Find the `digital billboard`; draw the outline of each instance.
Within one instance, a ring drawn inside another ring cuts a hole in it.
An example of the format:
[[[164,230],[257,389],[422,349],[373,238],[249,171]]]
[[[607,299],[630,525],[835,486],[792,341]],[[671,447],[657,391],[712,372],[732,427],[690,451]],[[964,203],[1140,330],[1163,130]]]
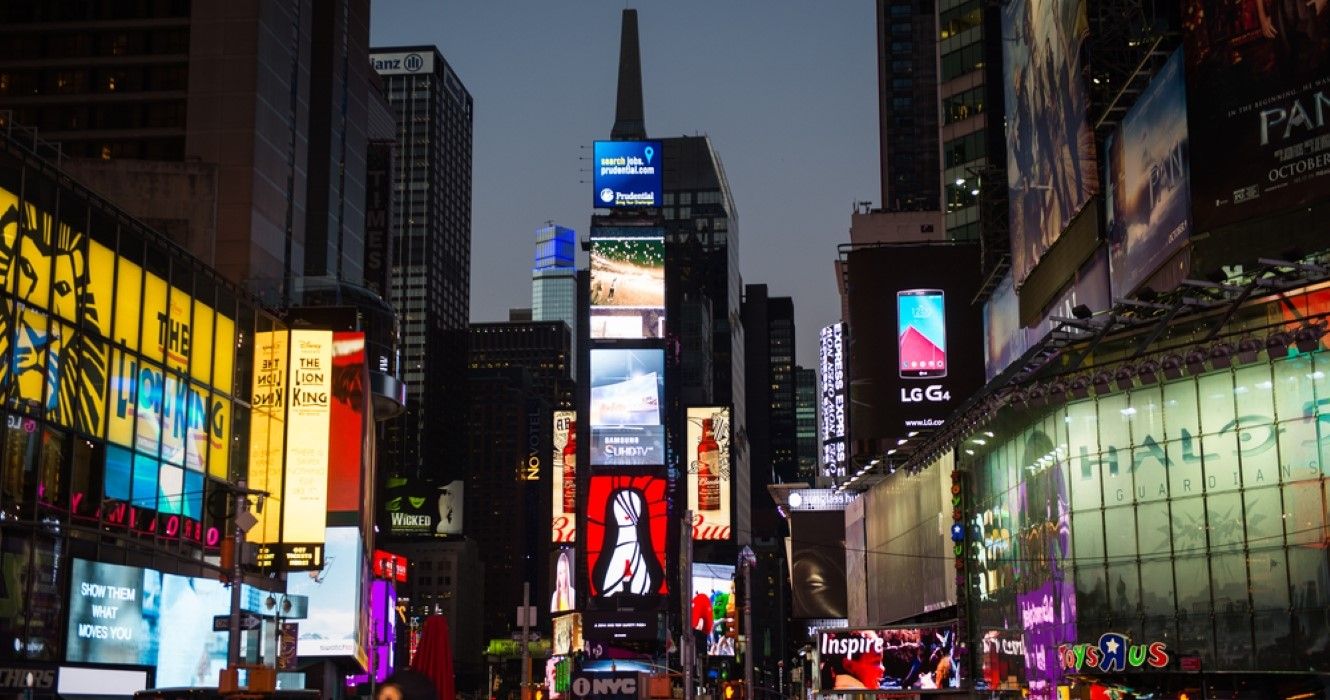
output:
[[[301,621],[297,646],[299,657],[359,656],[365,651],[359,648],[362,598],[366,592],[361,590],[363,551],[359,530],[354,527],[327,527],[326,532],[325,560],[321,569],[290,576],[287,580],[287,594],[308,596],[308,619]]]
[[[386,480],[383,499],[387,530],[393,537],[410,536],[440,537],[462,534],[464,518],[464,481],[457,480],[441,485],[426,480],[392,476]]]
[[[792,602],[792,619],[825,619],[846,618],[847,612],[845,537],[845,519],[843,511],[801,511],[790,513],[790,559]]]
[[[735,590],[735,566],[726,564],[694,563],[692,573],[693,598],[691,602],[690,629],[702,633],[706,640],[706,651],[707,655],[734,656],[737,637],[739,632],[738,601]]]
[[[595,141],[593,148],[593,206],[597,208],[642,207],[660,207],[662,199],[662,169],[660,165],[661,143],[657,141]]]
[[[552,542],[563,544],[576,542],[576,505],[577,499],[576,476],[576,411],[556,409],[553,413],[552,426],[552,442],[553,446],[551,463],[552,507]]]
[[[918,431],[937,427],[983,383],[982,320],[979,307],[970,304],[978,289],[978,274],[958,274],[957,270],[978,270],[977,248],[971,245],[923,244],[919,245],[892,245],[851,251],[847,258],[849,284],[857,291],[850,301],[850,325],[855,341],[849,345],[849,374],[855,378],[848,398],[854,407],[849,416],[849,431],[857,443],[867,440],[871,453],[880,454]]]
[[[553,630],[552,651],[554,655],[567,655],[583,649],[583,643],[582,617],[580,613],[571,613],[553,618],[552,623]]]
[[[957,629],[955,623],[935,626],[840,629],[819,630],[817,642],[818,668],[818,686],[823,692],[876,694],[881,691],[894,690],[924,691],[957,689],[961,687],[960,664],[956,662]]]
[[[571,547],[562,547],[552,551],[553,567],[553,572],[551,576],[551,598],[549,608],[550,613],[562,613],[576,610],[576,593],[574,585],[576,568],[575,563],[575,549]]]
[[[1001,6],[1005,89],[1009,211],[1013,274],[1018,290],[1034,267],[1099,188],[1094,138],[1087,115],[1089,101],[1084,76],[1083,45],[1088,34],[1086,0],[1014,0]],[[946,162],[947,167],[961,166],[964,162]]]
[[[686,443],[688,508],[692,511],[693,540],[729,540],[731,536],[731,508],[730,411],[729,407],[701,406],[686,408]]]
[[[585,551],[590,596],[598,598],[617,596],[642,597],[666,594],[668,589],[665,569],[666,557],[667,504],[665,498],[667,482],[663,477],[652,475],[597,475],[587,479]]]
[[[328,507],[328,490],[331,407],[332,403],[333,335],[331,331],[291,330],[290,335],[290,356],[288,385],[286,458],[282,526],[283,565],[287,570],[318,569],[323,565],[319,551],[323,543]]]
[[[155,666],[158,687],[186,687],[216,684],[219,671],[226,665],[227,632],[214,632],[213,618],[230,613],[230,590],[215,579],[164,574],[160,571],[77,559],[71,561],[68,633],[65,658],[72,662]],[[242,593],[242,609],[258,613],[264,593],[245,584]]]
[[[1194,225],[1203,234],[1230,223],[1284,211],[1325,199],[1330,166],[1330,124],[1322,117],[1330,101],[1324,87],[1330,75],[1330,12],[1320,3],[1246,1],[1220,4],[1191,0],[1183,3],[1184,44],[1186,53],[1187,97],[1191,142],[1196,146],[1191,152]]]
[[[369,405],[368,376],[364,334],[359,332],[334,332],[332,338],[329,434],[330,438],[327,473],[327,512],[359,512],[363,498],[361,493],[365,463],[367,431],[372,431],[374,426],[366,424]]]
[[[664,428],[662,422],[662,410],[664,395],[664,351],[660,349],[612,349],[594,348],[590,355],[590,394],[589,417],[591,443],[589,452],[592,466],[660,465],[664,463]]]
[[[847,380],[845,369],[845,323],[841,322],[821,328],[819,343],[820,361],[821,443],[822,447],[821,476],[839,478],[846,476],[848,462],[846,440],[848,404],[846,400]]]
[[[280,529],[282,494],[288,373],[288,331],[263,331],[255,334],[251,395],[250,434],[248,461],[248,488],[269,493],[264,511],[252,513],[258,522],[246,534],[247,541],[260,544],[259,566],[271,566],[277,559],[277,545],[281,539]]]
[[[1178,49],[1168,60],[1104,144],[1106,233],[1110,248],[1110,266],[1114,295],[1125,298],[1131,294],[1187,243],[1190,235],[1190,211],[1191,197],[1188,162],[1187,116],[1182,51]],[[1155,285],[1155,292],[1168,291]]]
[[[647,236],[596,236],[591,239],[590,264],[590,334],[591,339],[626,339],[663,338],[665,322],[665,244],[663,234]]]

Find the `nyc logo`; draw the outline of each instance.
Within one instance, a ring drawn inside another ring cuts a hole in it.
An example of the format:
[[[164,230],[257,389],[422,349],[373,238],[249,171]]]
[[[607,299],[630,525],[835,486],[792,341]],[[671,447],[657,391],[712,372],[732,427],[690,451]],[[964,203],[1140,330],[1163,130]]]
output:
[[[1148,644],[1130,644],[1126,636],[1116,633],[1104,633],[1096,644],[1059,644],[1058,651],[1063,670],[1069,672],[1091,671],[1110,672],[1145,666],[1158,669],[1166,667],[1170,659],[1163,642],[1155,642]]]

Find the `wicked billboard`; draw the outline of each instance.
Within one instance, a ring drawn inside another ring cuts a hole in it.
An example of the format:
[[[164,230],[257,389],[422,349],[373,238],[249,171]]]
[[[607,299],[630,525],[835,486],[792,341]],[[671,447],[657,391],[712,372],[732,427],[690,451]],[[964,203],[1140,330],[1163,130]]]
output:
[[[1242,1],[1221,3],[1187,0],[1183,9],[1187,71],[1187,97],[1192,148],[1193,216],[1197,231],[1204,232],[1238,221],[1277,213],[1325,199],[1330,168],[1330,128],[1324,116],[1330,104],[1325,85],[1330,84],[1330,11],[1321,3]]]

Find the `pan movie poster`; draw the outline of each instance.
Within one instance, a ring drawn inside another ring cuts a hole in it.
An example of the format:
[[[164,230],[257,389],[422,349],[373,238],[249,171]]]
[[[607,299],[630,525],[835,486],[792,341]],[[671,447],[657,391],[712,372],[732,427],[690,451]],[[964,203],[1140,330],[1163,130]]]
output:
[[[1105,143],[1105,192],[1107,235],[1110,246],[1110,272],[1114,294],[1124,298],[1147,280],[1187,242],[1190,232],[1188,158],[1188,140],[1182,54],[1178,50],[1169,59]]]
[[[1014,0],[1003,4],[1002,15],[1007,122],[1009,202],[1013,276],[1018,290],[1041,258],[1100,187],[1093,133],[1087,117],[1088,102],[1082,47],[1088,35],[1086,0]]]
[[[1310,204],[1325,197],[1330,170],[1330,130],[1325,123],[1330,111],[1330,12],[1325,0],[1185,0],[1184,21],[1188,95],[1194,188],[1193,220],[1197,231],[1204,233],[1221,226]]]

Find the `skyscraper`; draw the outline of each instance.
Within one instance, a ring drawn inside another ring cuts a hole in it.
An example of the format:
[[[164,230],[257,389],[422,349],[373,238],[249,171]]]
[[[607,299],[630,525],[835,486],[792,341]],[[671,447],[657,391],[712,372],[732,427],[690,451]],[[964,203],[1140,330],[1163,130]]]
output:
[[[768,484],[794,481],[797,473],[794,353],[795,347],[793,301],[790,297],[771,297],[765,284],[745,285],[742,313],[747,340],[746,350],[748,426],[754,464],[770,466],[753,477],[754,501],[770,503],[764,489]]]
[[[877,0],[881,190],[881,208],[888,211],[934,211],[939,208],[937,86],[935,0]]]
[[[458,76],[433,46],[372,48],[371,63],[382,78],[384,91],[397,117],[397,148],[394,178],[393,215],[395,219],[390,297],[401,318],[403,380],[407,388],[407,414],[387,426],[385,468],[405,475],[461,477],[465,457],[457,449],[446,449],[447,437],[463,424],[466,408],[466,364],[469,305],[473,99]],[[433,395],[447,400],[424,401],[426,386]]]
[[[817,415],[818,383],[816,371],[811,368],[795,367],[796,466],[795,481],[804,482],[811,484],[815,483],[820,452],[818,446],[818,419]]]
[[[562,321],[568,325],[572,338],[577,338],[576,281],[576,232],[572,229],[550,223],[537,230],[534,263],[532,274],[532,321]],[[570,355],[570,374],[575,376],[575,352]]]

